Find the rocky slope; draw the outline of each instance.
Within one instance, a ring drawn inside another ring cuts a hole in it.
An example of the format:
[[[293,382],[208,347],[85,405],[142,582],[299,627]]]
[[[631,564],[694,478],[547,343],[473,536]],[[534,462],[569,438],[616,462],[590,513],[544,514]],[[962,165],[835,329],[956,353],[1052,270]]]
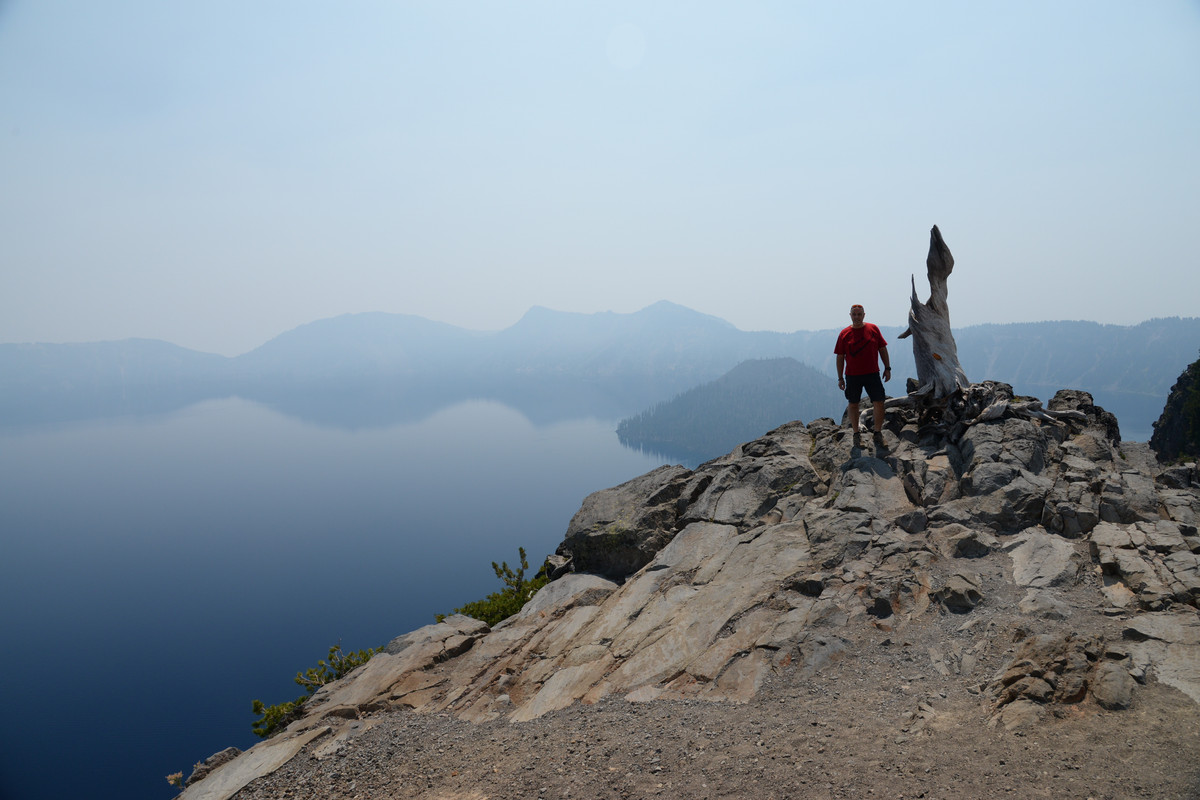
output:
[[[1049,408],[1081,411],[1084,419],[1060,422],[1002,416],[945,433],[902,409],[889,410],[882,446],[859,447],[831,419],[789,424],[698,468],[665,467],[584,500],[554,560],[558,575],[518,615],[492,628],[461,616],[398,637],[366,665],[317,693],[287,731],[229,760],[186,788],[184,798],[349,797],[742,796],[745,781],[771,781],[766,796],[895,796],[898,787],[982,797],[1000,791],[1105,796],[1188,796],[1200,787],[1200,612],[1200,476],[1194,463],[1161,468],[1145,444],[1121,444],[1115,420],[1082,392],[1062,391]],[[1027,753],[1034,742],[1077,742],[1070,752]]]

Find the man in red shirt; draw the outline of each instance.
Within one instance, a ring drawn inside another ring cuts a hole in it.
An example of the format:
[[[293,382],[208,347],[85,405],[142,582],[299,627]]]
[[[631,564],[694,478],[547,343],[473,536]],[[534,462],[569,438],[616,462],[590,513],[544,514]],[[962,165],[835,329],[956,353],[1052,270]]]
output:
[[[874,417],[873,438],[876,445],[883,445],[882,433],[885,393],[879,371],[879,360],[881,356],[884,366],[883,381],[891,381],[890,359],[887,349],[887,343],[875,324],[864,323],[865,313],[863,306],[856,304],[851,307],[850,314],[852,325],[842,330],[838,337],[834,351],[837,356],[838,387],[844,391],[848,404],[848,416],[853,432],[855,445],[860,444],[859,418],[859,405],[864,388],[873,404]]]

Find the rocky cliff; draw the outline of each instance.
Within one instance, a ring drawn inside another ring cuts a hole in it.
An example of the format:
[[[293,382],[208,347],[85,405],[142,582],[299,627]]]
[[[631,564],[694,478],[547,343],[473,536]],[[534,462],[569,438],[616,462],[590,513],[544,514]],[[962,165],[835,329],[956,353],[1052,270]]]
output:
[[[1200,476],[1194,463],[1161,468],[1146,445],[1120,443],[1115,420],[1082,392],[1060,391],[1048,409],[1082,412],[1065,421],[1026,418],[1001,409],[996,417],[945,432],[906,409],[888,409],[883,446],[855,447],[847,431],[828,419],[788,424],[694,470],[667,466],[585,499],[553,561],[558,575],[515,616],[492,628],[461,615],[403,635],[351,675],[320,690],[286,731],[229,760],[184,790],[187,799],[272,796],[269,775],[289,763],[345,755],[398,712],[438,712],[473,723],[520,723],[591,704],[683,701],[730,709],[753,700],[766,684],[813,685],[869,662],[874,680],[902,695],[916,680],[938,681],[939,691],[907,713],[893,741],[921,735],[939,700],[959,703],[967,729],[1036,730],[1068,715],[1105,714],[1118,726],[1122,711],[1153,687],[1173,686],[1193,725],[1200,696]],[[868,719],[884,711],[862,703],[852,712]]]
[[[1153,433],[1149,443],[1160,459],[1165,462],[1200,456],[1200,360],[1196,360],[1185,369],[1169,392],[1166,404],[1160,417],[1153,425]]]

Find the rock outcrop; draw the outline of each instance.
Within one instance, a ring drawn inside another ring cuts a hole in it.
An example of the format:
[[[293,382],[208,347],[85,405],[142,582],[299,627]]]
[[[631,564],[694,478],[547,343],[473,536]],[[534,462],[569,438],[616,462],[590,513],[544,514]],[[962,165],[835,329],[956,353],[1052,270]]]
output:
[[[1154,422],[1150,445],[1162,461],[1167,462],[1189,457],[1193,459],[1200,457],[1200,359],[1187,366],[1170,390],[1162,415]]]
[[[979,701],[979,721],[1014,728],[1031,725],[1065,707],[1122,710],[1145,681],[1166,682],[1200,703],[1200,498],[1194,465],[1163,471],[1145,445],[1121,444],[1115,420],[1082,392],[1060,392],[1048,408],[1079,413],[1031,418],[1027,408],[1001,408],[951,433],[921,426],[917,410],[889,408],[882,447],[863,450],[831,419],[791,423],[693,470],[668,466],[585,499],[557,553],[558,576],[515,616],[493,627],[460,615],[399,637],[357,671],[315,693],[300,719],[185,790],[185,798],[225,798],[302,751],[318,759],[347,745],[392,708],[447,712],[470,721],[524,721],[573,704],[620,696],[632,702],[667,698],[746,702],[771,673],[814,674],[856,657],[866,636],[903,642],[895,658],[929,657],[922,669],[962,683]]]

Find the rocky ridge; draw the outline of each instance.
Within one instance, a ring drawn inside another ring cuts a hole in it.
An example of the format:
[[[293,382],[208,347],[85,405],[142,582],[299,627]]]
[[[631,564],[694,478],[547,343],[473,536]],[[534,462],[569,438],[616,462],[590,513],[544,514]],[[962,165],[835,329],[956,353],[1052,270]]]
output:
[[[1051,411],[1078,411],[1077,420],[1032,419],[1009,412],[944,433],[905,408],[888,409],[883,446],[862,449],[832,420],[788,424],[695,470],[667,466],[585,499],[553,561],[557,575],[519,614],[492,628],[461,615],[401,636],[355,673],[318,691],[287,730],[220,765],[184,790],[185,799],[290,795],[271,781],[304,763],[344,757],[398,723],[397,714],[454,719],[483,726],[557,719],[583,709],[657,700],[663,708],[730,707],[829,681],[869,664],[880,685],[874,701],[890,705],[918,680],[937,681],[942,690],[913,703],[887,741],[896,743],[927,734],[940,702],[951,703],[979,729],[1034,731],[1070,715],[1120,713],[1144,693],[1162,703],[1163,691],[1180,691],[1193,723],[1200,698],[1200,476],[1194,463],[1161,468],[1145,444],[1122,444],[1115,420],[1082,392],[1062,391],[1048,404]],[[468,797],[421,784],[389,796]]]

